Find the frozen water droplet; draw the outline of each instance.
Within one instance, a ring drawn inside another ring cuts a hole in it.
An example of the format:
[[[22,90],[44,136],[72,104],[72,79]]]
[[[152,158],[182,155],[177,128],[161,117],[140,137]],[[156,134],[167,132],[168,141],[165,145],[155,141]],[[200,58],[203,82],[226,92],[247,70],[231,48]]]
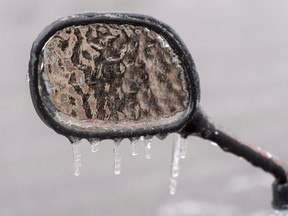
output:
[[[151,159],[151,154],[152,156],[151,150],[152,146],[151,141],[151,139],[147,137],[145,138],[144,139],[145,154],[146,159]]]
[[[186,138],[182,138],[184,137],[179,136],[180,142],[179,140],[180,144],[180,157],[181,159],[185,159],[187,154],[188,143],[187,145],[188,139]]]
[[[274,156],[269,152],[266,152],[267,157],[270,159]]]
[[[26,75],[26,79],[29,83],[30,79],[30,76],[28,71]]]
[[[167,134],[158,134],[156,135],[158,139],[163,140],[166,138],[167,138]]]
[[[175,195],[177,186],[177,179],[173,178],[170,178],[170,180],[169,191],[170,195]]]
[[[140,140],[136,138],[132,138],[131,141],[131,148],[132,156],[136,156],[138,154],[137,149],[137,147],[136,146],[139,141]]]
[[[170,180],[169,191],[171,195],[175,194],[176,191],[177,181],[179,174],[179,166],[180,158],[181,140],[181,135],[179,134],[175,134],[173,146],[172,159],[171,167]]]
[[[98,139],[92,139],[94,140],[89,140],[89,141],[91,144],[91,151],[93,152],[97,152],[99,148],[99,145],[101,141]]]
[[[210,141],[212,142],[209,143],[215,147],[218,147],[218,144],[214,142]]]
[[[75,142],[74,140],[72,144],[73,156],[73,166],[74,174],[75,176],[79,176],[80,175],[81,159],[81,154],[80,147],[81,141],[79,140],[75,140]]]
[[[169,45],[165,39],[158,35],[157,38],[160,43],[161,47],[164,48],[168,48],[169,46]]]
[[[121,159],[122,161],[121,157],[120,152],[120,147],[122,140],[115,140],[114,147],[114,173],[117,175],[119,175],[121,171]]]

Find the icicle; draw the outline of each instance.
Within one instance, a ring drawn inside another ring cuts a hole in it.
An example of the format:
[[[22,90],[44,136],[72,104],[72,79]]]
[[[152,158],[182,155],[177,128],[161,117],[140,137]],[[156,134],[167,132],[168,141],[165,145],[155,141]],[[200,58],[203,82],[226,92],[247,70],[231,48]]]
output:
[[[120,150],[119,152],[120,148],[120,147],[122,140],[115,140],[114,147],[114,173],[117,175],[119,175],[121,171],[121,161]]]
[[[130,142],[131,140],[131,148],[132,156],[136,156],[138,154],[136,145],[139,141],[139,139],[135,138],[131,138]]]
[[[173,146],[172,160],[170,177],[170,181],[169,190],[171,195],[175,194],[177,185],[177,181],[179,174],[179,166],[180,156],[181,142],[181,138],[180,134],[175,134],[175,136]]]
[[[186,138],[184,138],[180,136],[177,137],[181,140],[179,141],[180,143],[180,157],[181,159],[185,159],[186,158],[188,145],[187,144],[188,139]]]
[[[100,140],[98,139],[92,139],[94,140],[89,140],[89,141],[91,144],[91,151],[93,152],[97,152],[99,148]]]
[[[170,182],[169,189],[170,195],[175,195],[177,186],[177,179],[175,178],[170,178]]]
[[[73,156],[73,166],[74,174],[75,176],[79,176],[80,175],[81,159],[81,154],[80,147],[81,141],[79,140],[75,140],[75,142],[74,140],[72,144]]]
[[[145,154],[146,159],[151,159],[151,155],[152,155],[151,151],[152,145],[151,146],[151,141],[150,137],[145,137],[145,139],[142,135],[140,138],[143,142],[144,140]]]

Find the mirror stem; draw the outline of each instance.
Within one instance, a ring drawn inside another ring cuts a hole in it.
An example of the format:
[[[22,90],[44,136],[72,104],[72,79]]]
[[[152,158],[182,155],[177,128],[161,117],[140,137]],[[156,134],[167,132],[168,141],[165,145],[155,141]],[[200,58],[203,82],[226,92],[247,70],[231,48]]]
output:
[[[181,132],[182,136],[186,137],[193,134],[216,143],[220,148],[226,152],[229,152],[248,161],[254,166],[261,168],[265,171],[273,175],[276,179],[273,185],[273,207],[276,209],[288,209],[288,171],[285,164],[279,159],[273,156],[269,153],[263,150],[256,146],[248,145],[243,143],[237,139],[220,130],[218,130],[215,126],[203,112],[199,109],[196,119],[192,121],[196,124],[186,126]],[[197,131],[193,133],[190,131]]]

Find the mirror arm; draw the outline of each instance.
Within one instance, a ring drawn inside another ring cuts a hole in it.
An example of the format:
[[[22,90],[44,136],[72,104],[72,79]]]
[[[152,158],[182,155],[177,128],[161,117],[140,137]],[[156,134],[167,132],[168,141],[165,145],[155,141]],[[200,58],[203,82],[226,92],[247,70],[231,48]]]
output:
[[[288,171],[284,162],[265,151],[256,146],[248,145],[244,144],[239,140],[235,138],[220,130],[216,129],[215,125],[209,119],[199,108],[191,124],[189,124],[180,132],[183,137],[187,137],[189,135],[196,135],[198,136],[216,143],[223,151],[231,153],[246,160],[254,166],[261,168],[265,171],[273,175],[276,179],[273,185],[273,207],[276,209],[288,209]]]

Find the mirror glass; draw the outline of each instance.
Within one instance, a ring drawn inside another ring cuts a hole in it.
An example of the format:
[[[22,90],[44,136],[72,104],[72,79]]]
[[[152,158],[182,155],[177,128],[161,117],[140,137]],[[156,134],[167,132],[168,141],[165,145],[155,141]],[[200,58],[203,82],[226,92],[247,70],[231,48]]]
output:
[[[96,130],[100,132],[104,130],[122,131],[136,129],[156,127],[173,123],[185,116],[189,102],[189,94],[185,72],[178,57],[164,37],[154,31],[141,26],[136,26],[128,24],[121,24],[93,23],[94,24],[70,26],[56,32],[46,43],[41,52],[38,68],[38,88],[45,108],[54,119],[67,127],[79,130]]]

